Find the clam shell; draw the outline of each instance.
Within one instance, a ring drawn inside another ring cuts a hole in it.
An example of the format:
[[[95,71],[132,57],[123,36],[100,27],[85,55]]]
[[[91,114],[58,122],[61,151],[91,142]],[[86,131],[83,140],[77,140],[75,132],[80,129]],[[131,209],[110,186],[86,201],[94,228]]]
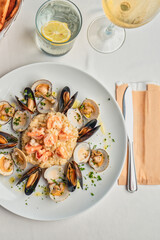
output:
[[[109,163],[109,156],[107,152],[103,149],[96,149],[96,151],[98,151],[102,153],[104,158],[104,161],[102,165],[100,166],[96,166],[98,165],[94,163],[92,157],[90,157],[89,161],[89,165],[97,172],[102,172],[103,171],[108,167]]]
[[[26,168],[27,164],[26,157],[24,153],[19,149],[18,148],[14,148],[13,152],[11,154],[13,160],[17,167],[21,169],[22,170],[24,170]]]
[[[56,184],[54,183],[50,184],[49,183],[50,194],[49,195],[52,200],[56,202],[60,202],[65,200],[69,195],[69,192],[67,188],[67,186],[65,183],[65,189],[63,193],[59,196],[53,196],[51,193],[53,189]]]
[[[81,113],[86,119],[91,120],[93,119],[97,119],[100,113],[99,108],[96,102],[91,99],[85,99],[82,103],[80,107],[79,108],[79,109]],[[84,114],[84,107],[82,107],[86,104],[90,104],[88,105],[92,106],[93,110],[93,112],[89,115]]]
[[[84,142],[79,144],[78,144],[75,149],[73,155],[74,161],[79,164],[88,162],[88,161],[90,157],[91,152],[89,143]]]
[[[64,179],[64,167],[55,165],[56,166],[53,166],[45,170],[44,174],[44,178],[49,182],[47,183],[54,183],[54,179],[56,181],[63,179]]]
[[[70,122],[75,128],[80,129],[83,125],[83,118],[79,110],[77,109],[72,109],[72,108],[68,110],[67,113],[67,117]]]
[[[25,131],[28,127],[31,121],[31,114],[26,110],[27,111],[23,111],[17,110],[15,114],[12,121],[12,126],[13,130],[17,132],[21,132]]]
[[[0,174],[4,176],[8,176],[12,174],[14,169],[14,164],[10,154],[4,155],[6,154],[0,154]]]
[[[11,107],[11,104],[6,101],[1,101],[0,103],[0,107],[1,106],[5,104],[8,105],[8,108],[12,108],[13,110],[13,114],[14,116],[15,109],[12,105]],[[12,118],[13,117],[8,117],[7,121],[1,120],[0,118],[0,125],[4,125],[8,123]]]
[[[53,104],[47,100],[45,99],[43,99],[38,103],[37,108],[38,112],[41,113],[48,113],[52,110],[55,110],[56,112],[58,103],[57,101]]]

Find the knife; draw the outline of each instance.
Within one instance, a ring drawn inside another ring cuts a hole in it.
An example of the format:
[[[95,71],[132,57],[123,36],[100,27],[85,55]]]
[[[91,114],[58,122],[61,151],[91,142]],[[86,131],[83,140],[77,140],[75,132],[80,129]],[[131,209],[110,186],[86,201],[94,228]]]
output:
[[[127,87],[127,88],[125,91],[123,98],[123,113],[125,120],[126,127],[128,138],[128,146],[129,150],[128,163],[128,167],[127,186],[127,190],[130,192],[134,192],[138,190],[137,183],[136,173],[135,166],[134,156],[133,145],[133,106],[132,93],[132,89],[131,87]]]

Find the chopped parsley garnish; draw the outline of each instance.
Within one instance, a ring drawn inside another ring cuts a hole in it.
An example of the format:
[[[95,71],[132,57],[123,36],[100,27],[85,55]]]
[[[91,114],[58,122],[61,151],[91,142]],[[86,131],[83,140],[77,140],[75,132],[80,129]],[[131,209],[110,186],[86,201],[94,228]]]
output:
[[[94,144],[93,149],[96,149],[97,145],[95,145]]]
[[[112,138],[112,142],[115,142],[114,138],[113,140]]]
[[[44,106],[47,104],[43,102],[42,103],[41,101],[41,105]]]
[[[5,108],[5,112],[8,113],[9,113],[9,109],[11,108]]]
[[[83,171],[86,169],[82,167],[81,166],[80,170]]]
[[[93,192],[92,194],[91,192],[91,196],[94,196]]]
[[[50,179],[57,185],[58,185],[58,182],[54,179]]]
[[[83,103],[80,107],[80,109],[83,109],[84,107]]]
[[[47,92],[46,97],[50,97],[51,95],[52,94],[48,93]]]
[[[102,179],[98,174],[97,179],[97,181],[101,181]]]
[[[90,172],[88,176],[90,177],[88,178],[93,178],[94,177],[94,173],[92,172]]]
[[[21,121],[19,116],[18,118],[15,118],[13,123],[17,126],[18,126]]]

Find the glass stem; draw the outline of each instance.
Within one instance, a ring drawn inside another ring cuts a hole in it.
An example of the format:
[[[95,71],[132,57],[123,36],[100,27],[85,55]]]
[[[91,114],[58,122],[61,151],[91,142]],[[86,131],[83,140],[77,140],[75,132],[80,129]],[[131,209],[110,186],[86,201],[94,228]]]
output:
[[[106,29],[105,31],[107,35],[109,35],[113,34],[113,32],[115,25],[112,23],[110,23],[110,24]]]

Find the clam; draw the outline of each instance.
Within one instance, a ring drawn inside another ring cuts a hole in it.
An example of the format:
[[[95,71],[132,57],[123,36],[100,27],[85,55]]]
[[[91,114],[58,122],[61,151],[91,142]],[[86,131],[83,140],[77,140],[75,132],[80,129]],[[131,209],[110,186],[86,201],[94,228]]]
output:
[[[1,101],[0,104],[0,125],[3,125],[9,122],[13,116],[15,111],[15,108],[12,106],[6,101]]]
[[[101,172],[103,171],[108,167],[109,163],[109,156],[107,152],[103,149],[95,149],[97,150],[92,150],[90,159],[89,160],[89,165],[97,172]]]
[[[88,162],[88,161],[90,157],[90,147],[89,143],[84,142],[79,144],[78,144],[75,149],[73,155],[74,161],[79,164]]]
[[[54,181],[55,179],[55,181],[59,180],[64,179],[64,167],[55,165],[56,166],[53,166],[45,170],[44,174],[44,178],[49,182],[47,183],[53,183]]]
[[[27,105],[27,109],[23,108],[26,110],[28,109],[30,111],[33,113],[34,113],[37,107],[36,108],[36,103],[35,99],[34,94],[31,88],[28,87],[24,89],[24,97],[26,101]]]
[[[35,189],[38,183],[42,173],[42,169],[39,167],[37,166],[32,168],[24,174],[20,179],[16,185],[21,184],[19,183],[23,182],[26,178],[27,180],[25,187],[25,194],[27,195],[31,195]]]
[[[10,155],[11,154],[4,155],[6,154],[0,154],[0,174],[5,175],[3,176],[8,176],[12,174],[14,169],[14,164],[12,159]]]
[[[27,164],[26,157],[24,153],[19,149],[18,148],[14,148],[13,152],[11,154],[13,160],[16,165],[19,169],[24,170],[26,168]]]
[[[31,121],[31,114],[27,111],[23,111],[17,110],[15,114],[12,121],[12,126],[13,130],[17,132],[21,132],[27,129]]]
[[[38,112],[41,113],[49,113],[52,109],[56,111],[57,109],[57,101],[53,104],[47,100],[45,99],[43,99],[38,103],[37,108]]]
[[[35,96],[38,97],[42,97],[44,98],[53,104],[55,103],[55,99],[52,95],[52,83],[50,81],[43,79],[36,81],[32,86],[31,88],[34,93],[35,91]]]
[[[50,198],[55,201],[58,202],[65,200],[69,195],[69,193],[66,182],[64,178],[64,167],[60,166],[53,166],[47,169],[46,170],[44,174],[44,178],[48,181],[50,193]]]
[[[71,192],[75,191],[75,190],[77,186],[77,182],[79,182],[82,189],[83,189],[83,179],[81,171],[78,165],[75,161],[72,161],[68,163],[66,171],[66,175],[68,190]]]
[[[55,202],[59,202],[63,201],[69,196],[69,192],[67,186],[65,182],[60,181],[55,183],[49,184],[50,195],[49,193],[51,199],[55,201]]]
[[[71,124],[78,129],[80,129],[83,125],[83,118],[79,110],[78,109],[74,109],[70,108],[67,112],[67,117]]]
[[[18,139],[12,135],[9,134],[5,132],[0,131],[0,149],[5,149],[15,147],[18,143]]]
[[[79,131],[79,136],[77,140],[77,142],[82,142],[90,138],[100,127],[100,125],[96,126],[97,122],[97,120],[95,119],[93,119],[90,121],[82,127]]]
[[[65,114],[73,105],[76,99],[78,92],[76,92],[70,99],[70,91],[69,87],[65,86],[67,87],[65,87],[62,89],[59,101],[59,111]]]
[[[98,118],[99,114],[99,108],[97,104],[93,100],[89,99],[85,99],[81,105],[80,105],[79,109],[82,115],[89,120],[96,119]]]

